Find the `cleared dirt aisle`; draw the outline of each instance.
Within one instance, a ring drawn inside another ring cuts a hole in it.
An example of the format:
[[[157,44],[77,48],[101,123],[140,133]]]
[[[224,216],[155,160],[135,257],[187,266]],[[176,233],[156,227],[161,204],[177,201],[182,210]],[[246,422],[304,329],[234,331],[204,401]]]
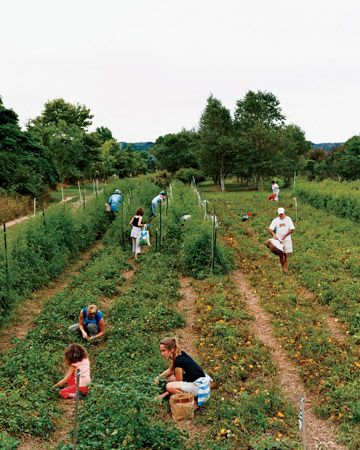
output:
[[[252,326],[252,332],[271,350],[271,356],[277,365],[279,370],[279,377],[280,387],[287,399],[292,403],[295,408],[299,409],[300,399],[305,391],[296,367],[287,357],[281,346],[273,333],[271,322],[271,316],[265,312],[260,305],[260,299],[254,292],[245,274],[240,271],[233,272],[233,279],[244,297],[248,310],[254,316],[254,322]],[[311,410],[313,402],[311,395],[305,393],[305,410],[306,432],[307,443],[309,449],[344,450],[347,448],[336,443],[336,434],[334,429],[327,422],[316,417]]]

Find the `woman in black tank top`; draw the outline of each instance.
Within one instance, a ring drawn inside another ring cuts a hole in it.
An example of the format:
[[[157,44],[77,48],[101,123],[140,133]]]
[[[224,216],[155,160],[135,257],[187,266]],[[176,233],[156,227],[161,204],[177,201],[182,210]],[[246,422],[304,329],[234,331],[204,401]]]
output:
[[[129,224],[132,225],[131,233],[132,243],[132,251],[134,254],[135,261],[137,259],[137,255],[141,252],[141,247],[137,243],[137,237],[141,230],[143,226],[142,222],[142,218],[144,213],[144,209],[143,208],[139,208],[136,212],[136,213],[132,218]]]

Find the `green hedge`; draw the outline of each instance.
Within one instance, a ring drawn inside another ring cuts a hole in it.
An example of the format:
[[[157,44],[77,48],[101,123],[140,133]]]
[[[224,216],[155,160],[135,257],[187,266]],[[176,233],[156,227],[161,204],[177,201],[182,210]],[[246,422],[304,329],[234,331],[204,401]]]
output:
[[[295,194],[315,208],[324,209],[333,214],[350,219],[356,222],[360,222],[360,182],[342,182],[342,183],[330,180],[327,180],[315,183],[302,181],[298,183]]]

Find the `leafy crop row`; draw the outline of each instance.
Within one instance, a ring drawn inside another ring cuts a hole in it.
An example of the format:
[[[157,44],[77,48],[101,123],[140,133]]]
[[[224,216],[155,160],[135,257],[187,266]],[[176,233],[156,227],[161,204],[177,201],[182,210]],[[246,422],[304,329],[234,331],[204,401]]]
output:
[[[52,208],[47,212],[45,217],[39,217],[21,225],[19,230],[11,230],[7,253],[5,253],[4,242],[1,238],[0,281],[0,311],[11,308],[15,302],[27,296],[34,290],[46,284],[60,274],[68,262],[74,260],[80,252],[88,248],[97,239],[104,234],[109,225],[109,219],[104,210],[104,201],[107,197],[102,195],[97,198],[93,197],[87,202],[86,209],[71,209],[67,206]],[[122,182],[121,187],[125,193],[129,192],[135,183]],[[107,188],[110,192],[111,186]]]
[[[199,293],[198,307],[202,313],[196,322],[197,333],[200,337],[200,351],[207,371],[213,376],[215,389],[211,400],[200,418],[201,423],[211,426],[205,448],[216,449],[250,448],[260,450],[272,448],[291,449],[300,448],[296,428],[297,423],[296,412],[284,399],[277,385],[275,368],[267,350],[250,330],[252,318],[246,313],[243,300],[236,287],[230,279],[223,277],[214,277],[197,283],[196,288]]]
[[[297,363],[304,383],[319,399],[316,409],[319,415],[340,425],[344,441],[352,448],[356,448],[360,419],[358,405],[358,394],[360,387],[359,373],[360,363],[358,359],[356,346],[359,338],[359,310],[358,299],[360,286],[358,269],[359,231],[352,221],[340,219],[302,203],[298,205],[298,220],[294,237],[294,253],[290,258],[290,276],[282,277],[278,259],[269,253],[263,243],[268,236],[267,229],[272,218],[276,216],[276,206],[269,205],[263,193],[230,193],[223,196],[207,194],[217,206],[220,215],[229,233],[236,238],[233,244],[237,246],[242,267],[248,273],[254,286],[261,297],[264,307],[273,314],[274,330],[293,361]],[[346,323],[348,332],[341,340],[329,328],[326,318],[329,314],[336,314],[340,320]],[[282,203],[287,209],[287,214],[296,219],[294,205],[288,195],[283,192]],[[250,206],[256,215],[245,223],[241,223],[241,205]]]
[[[296,188],[296,194],[303,200],[307,202],[314,207],[320,209],[324,209],[331,213],[341,217],[350,219],[356,222],[360,222],[360,182],[342,183],[328,180],[317,183],[301,181],[298,184]]]
[[[173,182],[173,194],[168,209],[168,213],[165,217],[165,242],[164,251],[173,255],[177,254],[178,264],[179,268],[184,274],[192,276],[196,278],[203,278],[211,274],[228,273],[233,266],[233,258],[231,252],[220,242],[216,243],[214,255],[214,269],[211,268],[212,238],[212,224],[210,216],[205,221],[204,214],[204,209],[200,207],[196,194],[188,187],[179,182]],[[186,220],[182,219],[185,216],[191,216]]]

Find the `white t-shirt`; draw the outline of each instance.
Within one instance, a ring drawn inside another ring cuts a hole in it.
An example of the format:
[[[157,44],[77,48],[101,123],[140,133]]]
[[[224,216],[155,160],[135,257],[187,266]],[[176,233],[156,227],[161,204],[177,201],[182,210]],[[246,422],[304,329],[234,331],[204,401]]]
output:
[[[291,218],[287,216],[286,215],[284,219],[280,219],[279,217],[275,218],[271,223],[269,228],[274,231],[275,231],[276,236],[279,240],[283,240],[282,237],[290,230],[294,230],[295,228]],[[285,238],[285,242],[289,241],[290,243],[291,241],[291,234],[290,234]]]
[[[273,194],[274,194],[278,195],[280,191],[279,189],[279,185],[278,187],[277,183],[273,183],[275,184],[272,184],[272,190]]]

